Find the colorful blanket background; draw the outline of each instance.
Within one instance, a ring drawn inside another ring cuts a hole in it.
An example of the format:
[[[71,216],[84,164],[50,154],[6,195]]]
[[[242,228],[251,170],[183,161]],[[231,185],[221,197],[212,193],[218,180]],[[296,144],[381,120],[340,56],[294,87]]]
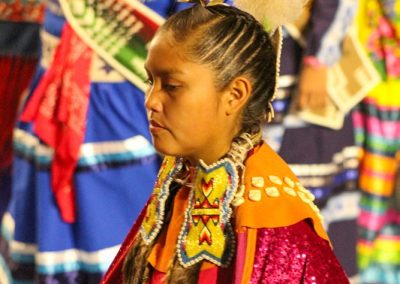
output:
[[[358,259],[361,277],[361,283],[400,283],[400,227],[399,185],[395,175],[398,171],[398,160],[396,156],[400,148],[400,98],[398,94],[400,90],[400,2],[391,0],[361,0],[357,20],[357,24],[360,39],[380,74],[382,78],[382,82],[372,90],[365,100],[361,103],[354,115],[357,143],[364,149],[361,161],[360,182],[360,187],[362,191],[361,210],[358,222],[360,235],[358,245]]]

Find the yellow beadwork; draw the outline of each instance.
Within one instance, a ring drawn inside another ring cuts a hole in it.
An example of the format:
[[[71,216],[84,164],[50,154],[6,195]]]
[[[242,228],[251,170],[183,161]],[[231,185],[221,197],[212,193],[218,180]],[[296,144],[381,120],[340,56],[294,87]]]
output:
[[[188,256],[192,257],[204,251],[221,258],[224,251],[225,243],[225,239],[223,231],[219,226],[220,212],[219,203],[225,192],[229,177],[222,167],[208,174],[200,169],[196,177],[194,188],[199,190],[194,191],[194,199],[200,208],[196,209],[196,203],[191,214],[192,215],[194,226],[191,227],[186,238],[186,251]],[[206,242],[202,242],[202,238],[209,236],[212,246]],[[216,203],[218,203],[216,208],[203,208]],[[211,190],[206,190],[205,184],[211,186]],[[212,222],[212,218],[217,218],[217,222]],[[199,218],[198,223],[193,219],[198,218]],[[208,236],[203,235],[207,231]]]
[[[253,187],[259,188],[263,188],[264,186],[264,178],[262,177],[252,177],[251,179],[251,183]]]
[[[164,203],[168,196],[169,192],[169,187],[170,181],[167,181],[169,177],[172,181],[171,174],[176,167],[176,158],[167,156],[163,160],[153,192],[146,210],[146,214],[141,226],[141,232],[143,239],[146,243],[150,243],[157,235],[161,227],[164,217]],[[164,192],[163,196],[160,196],[163,190]]]
[[[293,188],[295,186],[295,182],[293,180],[288,177],[284,177],[284,181],[289,187]]]
[[[235,239],[230,222],[230,217],[232,213],[230,205],[234,197],[238,181],[237,172],[232,163],[227,160],[222,161],[209,167],[202,164],[198,168],[194,179],[191,193],[189,197],[190,202],[185,213],[185,221],[178,239],[178,255],[181,263],[185,268],[204,259],[221,266],[227,266],[233,256]]]
[[[282,179],[276,176],[271,175],[270,174],[269,179],[272,183],[279,185],[282,185],[283,183]]]
[[[300,191],[297,192],[297,193],[301,200],[306,203],[312,203],[312,202],[307,196],[304,192]]]
[[[290,187],[284,186],[283,188],[284,192],[291,196],[295,197],[297,195],[294,189]]]
[[[256,202],[261,200],[261,190],[255,189],[254,190],[250,190],[249,193],[249,200],[253,201],[257,201]]]
[[[280,195],[278,188],[274,186],[270,187],[267,187],[265,190],[265,191],[267,195],[267,196],[272,197],[279,197]]]
[[[204,7],[207,6],[211,6],[215,5],[224,4],[224,0],[178,0],[178,2],[189,3],[195,3],[200,4]]]

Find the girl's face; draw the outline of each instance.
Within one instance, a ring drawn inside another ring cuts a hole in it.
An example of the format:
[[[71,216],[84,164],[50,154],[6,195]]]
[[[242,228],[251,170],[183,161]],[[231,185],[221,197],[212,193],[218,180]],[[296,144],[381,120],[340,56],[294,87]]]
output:
[[[234,121],[227,113],[225,103],[229,91],[218,91],[215,86],[215,75],[212,69],[205,65],[201,65],[185,59],[183,47],[174,45],[170,32],[163,31],[154,38],[150,47],[145,66],[149,79],[149,88],[146,94],[145,104],[150,122],[150,129],[155,147],[161,154],[185,157],[193,163],[197,163],[200,158],[207,163],[215,162],[228,151],[236,128]]]

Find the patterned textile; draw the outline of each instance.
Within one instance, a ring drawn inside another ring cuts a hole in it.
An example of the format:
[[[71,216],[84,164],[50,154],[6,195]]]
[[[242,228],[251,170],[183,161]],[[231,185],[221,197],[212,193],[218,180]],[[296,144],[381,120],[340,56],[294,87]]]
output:
[[[15,157],[13,167],[12,197],[7,212],[2,221],[0,244],[0,283],[97,283],[116,253],[123,238],[150,194],[159,165],[159,159],[150,142],[147,117],[144,108],[144,98],[142,90],[131,82],[94,51],[91,58],[90,68],[81,72],[88,72],[90,92],[85,122],[84,139],[78,150],[76,166],[73,177],[75,187],[76,221],[72,224],[64,222],[56,203],[51,184],[51,166],[56,152],[53,146],[39,138],[35,130],[35,123],[19,121],[14,131],[14,141]],[[23,107],[27,107],[33,98],[32,94],[45,74],[51,67],[60,63],[54,60],[54,52],[59,45],[61,34],[66,24],[61,6],[54,0],[48,0],[46,4],[46,9],[43,27],[41,34],[42,43],[41,60],[31,86],[31,90]],[[167,16],[177,8],[175,1],[169,0],[141,2],[162,16]]]
[[[42,0],[7,0],[0,2],[0,20],[5,21],[27,22],[40,23],[43,17],[44,9],[43,10]]]
[[[382,82],[372,90],[365,100],[361,103],[354,115],[357,142],[362,146],[364,151],[361,162],[360,187],[363,193],[361,201],[361,212],[358,222],[359,226],[358,259],[361,272],[360,283],[400,283],[400,249],[400,211],[396,173],[398,172],[398,162],[396,155],[400,148],[400,99],[397,93],[400,91],[400,23],[399,19],[400,11],[400,2],[388,0],[361,0],[357,22],[360,39],[382,78]]]
[[[163,23],[164,19],[159,15],[144,5],[139,1],[135,3],[128,1],[81,1],[77,2],[64,0],[60,0],[61,5],[67,19],[74,29],[86,43],[107,61],[107,63],[120,72],[129,80],[143,90],[148,86],[143,82],[148,78],[144,69],[144,63],[147,53],[146,46],[154,35],[158,27]],[[110,21],[114,24],[109,25]]]
[[[314,0],[311,9],[311,13],[304,34],[297,37],[293,34],[289,34],[290,29],[285,29],[281,63],[281,75],[279,79],[279,91],[273,105],[276,112],[276,117],[272,124],[264,125],[263,134],[265,139],[286,161],[305,187],[309,189],[316,197],[316,203],[324,217],[324,224],[332,241],[335,253],[350,277],[357,273],[356,260],[356,219],[358,215],[358,203],[360,198],[357,188],[359,148],[355,145],[352,121],[351,115],[347,116],[341,129],[335,130],[307,123],[294,114],[291,108],[295,99],[298,77],[301,71],[301,67],[305,56],[312,56],[325,65],[331,65],[341,58],[341,42],[355,13],[357,1],[349,0]]]
[[[24,111],[21,116],[21,121],[28,122],[35,122],[34,131],[42,141],[54,149],[55,153],[51,169],[52,173],[51,183],[55,197],[63,219],[67,222],[74,222],[76,218],[75,191],[73,183],[73,176],[77,161],[80,147],[84,139],[86,114],[88,108],[90,88],[89,73],[92,56],[92,51],[87,47],[67,24],[63,30],[61,40],[53,59],[57,64],[52,65],[40,81]]]
[[[22,121],[35,123],[34,131],[41,140],[55,149],[55,156],[52,166],[52,185],[63,220],[70,222],[75,222],[75,201],[73,179],[73,174],[78,157],[79,148],[83,141],[85,129],[85,120],[89,97],[89,77],[88,73],[91,62],[91,51],[83,41],[87,42],[96,52],[102,55],[107,62],[131,78],[133,83],[144,89],[143,85],[146,75],[142,68],[146,53],[146,45],[152,37],[163,19],[140,2],[133,5],[122,2],[111,2],[97,1],[89,3],[85,2],[59,1],[69,23],[64,29],[62,33],[61,43],[55,52],[54,59],[58,64],[51,66],[37,87],[27,107],[21,117]],[[112,26],[107,25],[109,21],[113,22]]]

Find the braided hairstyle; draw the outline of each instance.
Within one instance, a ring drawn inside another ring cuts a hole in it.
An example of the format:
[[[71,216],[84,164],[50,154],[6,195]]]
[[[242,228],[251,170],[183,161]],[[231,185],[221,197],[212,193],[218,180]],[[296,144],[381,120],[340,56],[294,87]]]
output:
[[[170,17],[162,27],[159,32],[167,31],[172,33],[176,43],[184,46],[184,56],[197,63],[210,66],[216,74],[215,83],[217,89],[222,90],[226,87],[238,76],[246,76],[252,84],[252,93],[242,113],[241,133],[255,133],[260,131],[260,126],[270,110],[269,106],[275,91],[276,79],[276,53],[269,35],[261,24],[251,15],[232,6],[218,5],[203,7],[198,4],[190,8],[182,11]]]

